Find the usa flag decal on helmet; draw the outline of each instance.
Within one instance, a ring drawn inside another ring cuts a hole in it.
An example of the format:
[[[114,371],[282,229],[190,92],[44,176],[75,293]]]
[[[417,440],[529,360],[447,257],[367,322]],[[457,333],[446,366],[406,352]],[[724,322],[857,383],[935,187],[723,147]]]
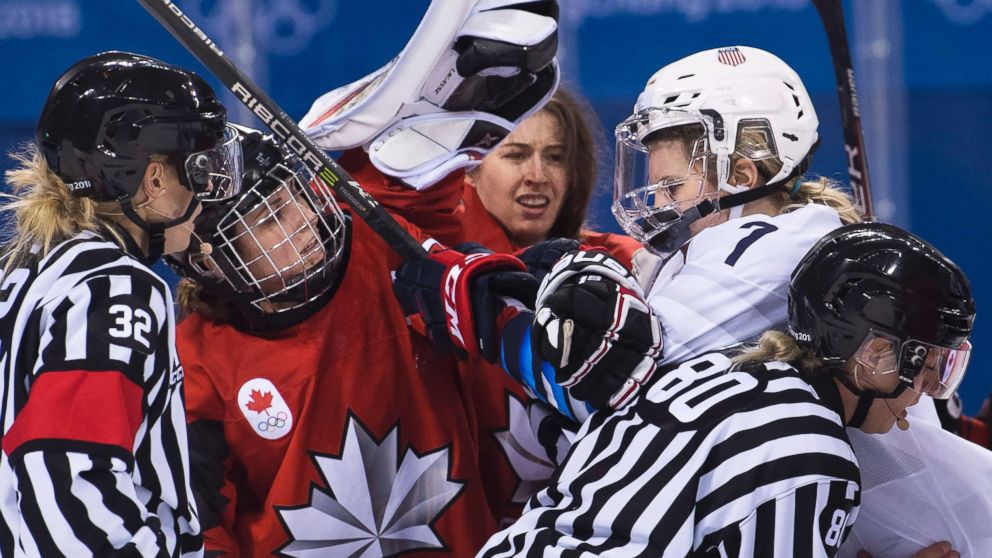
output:
[[[732,66],[736,66],[745,62],[746,58],[739,48],[734,47],[719,49],[718,52],[718,61],[721,63]]]

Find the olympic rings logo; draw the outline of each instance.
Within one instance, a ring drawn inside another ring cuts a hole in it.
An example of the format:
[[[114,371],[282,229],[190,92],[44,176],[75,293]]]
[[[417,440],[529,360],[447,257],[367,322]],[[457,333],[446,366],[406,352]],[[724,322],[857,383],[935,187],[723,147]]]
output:
[[[227,28],[239,20],[237,16],[250,17],[253,32],[257,39],[256,44],[261,45],[271,53],[282,55],[296,55],[309,45],[317,34],[331,24],[336,14],[337,8],[336,0],[241,0],[237,2],[218,2],[214,0],[181,0],[180,4],[189,17],[214,32],[221,31],[238,32]]]
[[[280,412],[273,416],[268,416],[265,420],[258,423],[257,427],[260,432],[265,432],[271,429],[274,430],[285,428],[288,417],[287,412]]]
[[[951,21],[959,25],[967,25],[975,23],[984,18],[988,13],[992,12],[992,0],[931,0],[944,15]]]

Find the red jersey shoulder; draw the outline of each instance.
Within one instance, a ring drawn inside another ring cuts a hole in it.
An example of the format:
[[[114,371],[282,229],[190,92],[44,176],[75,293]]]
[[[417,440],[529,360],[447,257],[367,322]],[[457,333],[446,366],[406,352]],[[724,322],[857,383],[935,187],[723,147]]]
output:
[[[431,237],[451,246],[462,241],[463,213],[462,195],[465,188],[463,171],[455,171],[428,188],[418,191],[384,174],[372,165],[366,153],[359,148],[345,152],[341,159],[342,166],[384,207],[416,236]]]
[[[644,246],[640,242],[629,236],[612,233],[604,233],[583,229],[581,232],[581,242],[587,245],[604,249],[612,256],[622,262],[626,267],[630,268],[632,263],[633,254]]]

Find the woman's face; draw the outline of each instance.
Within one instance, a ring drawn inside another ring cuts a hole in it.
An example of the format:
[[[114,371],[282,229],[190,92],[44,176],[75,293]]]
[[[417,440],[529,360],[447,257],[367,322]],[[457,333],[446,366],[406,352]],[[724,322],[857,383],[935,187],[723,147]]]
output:
[[[857,387],[885,393],[893,393],[901,384],[898,376],[896,355],[892,341],[880,338],[876,338],[864,344],[854,358],[848,372]],[[913,389],[905,389],[898,397],[889,399],[878,398],[874,400],[860,429],[873,434],[889,432],[898,419],[906,417],[906,409],[919,401],[921,392],[932,392],[937,386],[933,384],[939,377],[936,367],[938,361],[936,353],[932,353],[928,357],[920,374],[916,377]]]
[[[671,187],[659,187],[655,192],[655,207],[663,207],[674,203],[683,212],[698,204],[702,195],[711,195],[717,193],[716,185],[705,179],[704,169],[698,163],[695,168],[689,169],[689,159],[680,141],[676,140],[664,140],[648,143],[648,171],[651,184],[671,184]],[[718,224],[727,219],[723,212],[718,212],[690,224],[690,229],[693,235],[710,226]]]
[[[567,172],[563,165],[565,150],[558,121],[546,112],[539,112],[523,122],[492,152],[486,157],[478,168],[469,175],[468,182],[475,187],[484,206],[506,229],[514,243],[521,246],[528,246],[546,239],[561,210],[568,186]]]
[[[244,221],[252,225],[249,232],[240,227],[233,245],[247,264],[248,270],[259,282],[259,286],[265,294],[272,295],[302,280],[306,271],[322,263],[325,257],[323,245],[318,230],[319,218],[300,193],[294,194],[285,182],[267,198],[268,203],[260,205],[246,215]]]

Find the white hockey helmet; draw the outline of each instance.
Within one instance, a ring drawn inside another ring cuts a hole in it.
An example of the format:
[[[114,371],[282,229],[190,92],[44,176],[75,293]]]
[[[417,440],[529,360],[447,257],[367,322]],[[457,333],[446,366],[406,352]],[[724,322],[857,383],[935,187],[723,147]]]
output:
[[[625,231],[662,255],[671,254],[692,237],[688,225],[721,209],[731,208],[731,218],[739,217],[744,204],[771,194],[794,177],[803,173],[818,142],[818,120],[810,97],[796,72],[779,58],[765,51],[751,47],[735,46],[699,52],[663,67],[652,76],[638,99],[633,114],[616,128],[616,158],[613,213]],[[653,178],[649,171],[649,144],[658,131],[696,125],[701,131],[691,148],[687,176],[695,176],[699,189],[697,196],[687,201],[675,202],[671,195],[687,180]],[[773,176],[767,177],[766,185],[749,189],[728,184],[732,161],[736,155],[753,161],[777,159],[782,168]],[[717,193],[705,194],[704,188],[707,178],[717,184]],[[757,142],[741,142],[742,132],[761,139]]]

